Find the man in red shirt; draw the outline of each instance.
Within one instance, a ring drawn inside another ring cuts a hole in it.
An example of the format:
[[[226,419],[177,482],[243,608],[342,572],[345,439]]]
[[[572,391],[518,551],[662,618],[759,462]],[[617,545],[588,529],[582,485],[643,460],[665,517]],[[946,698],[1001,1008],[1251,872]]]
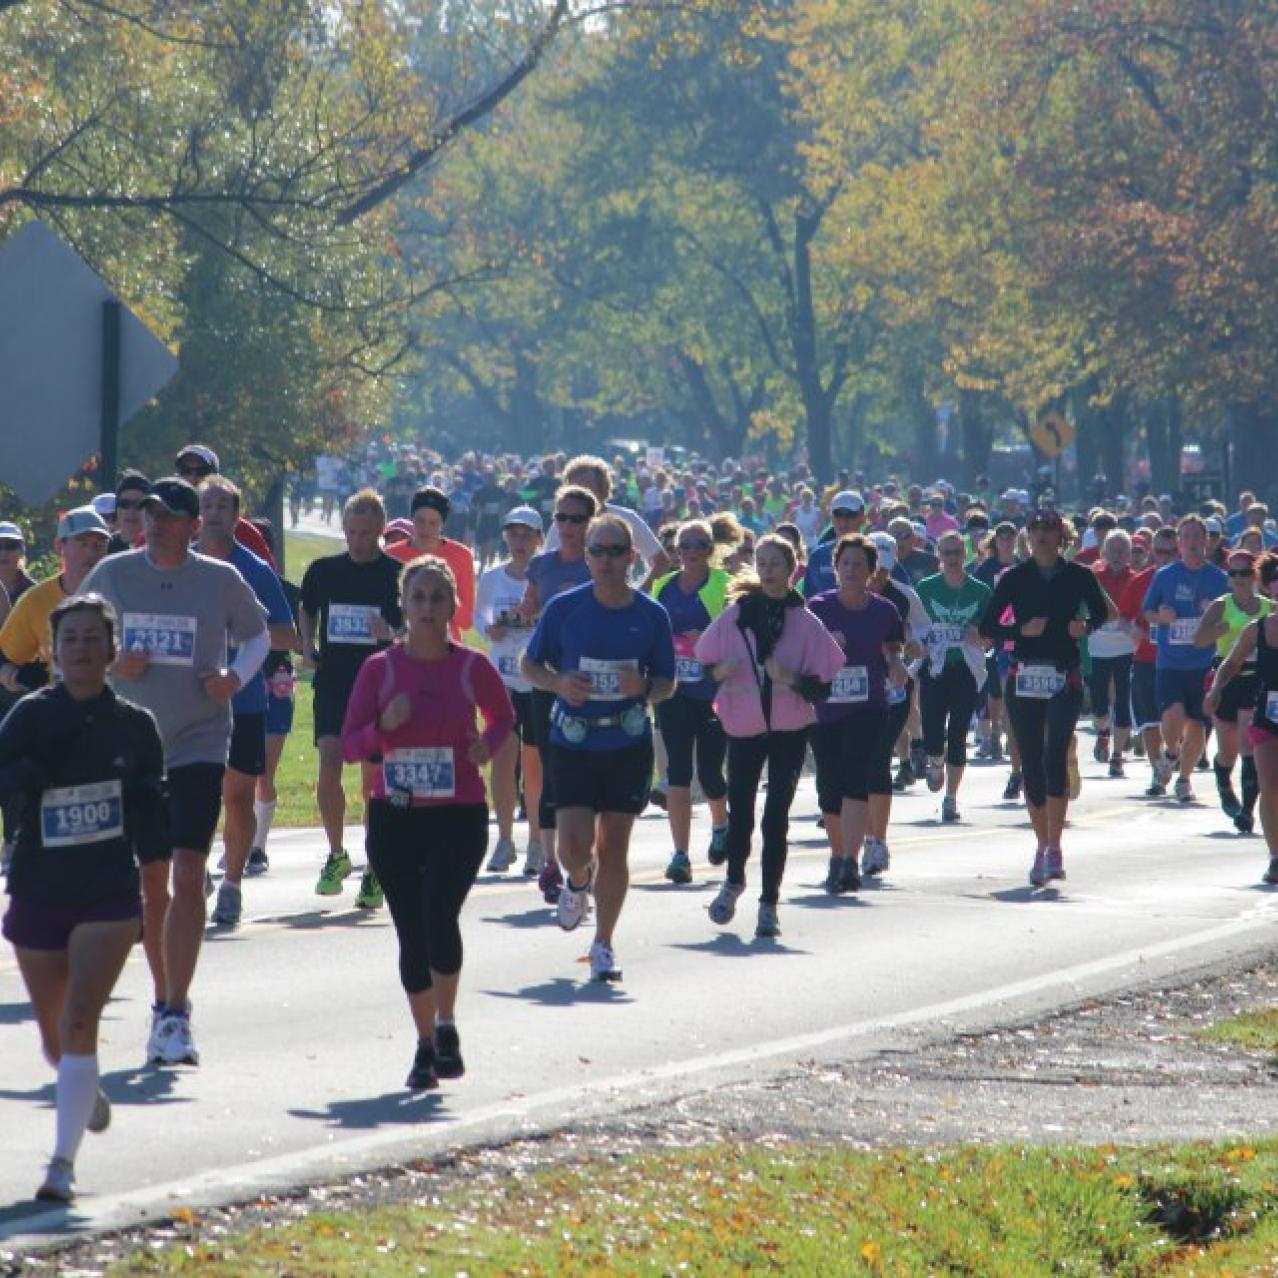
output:
[[[177,475],[196,487],[211,474],[220,473],[220,461],[217,454],[210,448],[202,444],[192,443],[181,448],[175,457],[175,468]],[[275,570],[276,565],[269,547],[258,529],[247,518],[240,516],[234,530],[234,540],[263,559]]]

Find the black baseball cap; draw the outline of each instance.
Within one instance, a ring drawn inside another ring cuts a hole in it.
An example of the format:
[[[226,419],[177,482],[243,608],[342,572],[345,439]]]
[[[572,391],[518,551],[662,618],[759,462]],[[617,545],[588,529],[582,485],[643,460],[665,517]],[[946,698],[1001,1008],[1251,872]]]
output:
[[[199,518],[200,510],[199,498],[195,488],[184,479],[174,476],[160,479],[151,485],[143,502],[143,507],[161,505],[170,513],[186,515],[193,519]]]

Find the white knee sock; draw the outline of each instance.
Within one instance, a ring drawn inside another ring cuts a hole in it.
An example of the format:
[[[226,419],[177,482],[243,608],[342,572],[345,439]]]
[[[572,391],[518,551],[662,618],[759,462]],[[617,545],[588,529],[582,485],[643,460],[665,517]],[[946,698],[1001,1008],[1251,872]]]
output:
[[[54,1156],[74,1161],[96,1101],[99,1081],[99,1066],[96,1054],[76,1056],[64,1053],[58,1065],[56,1092],[56,1139]]]
[[[254,807],[256,822],[256,831],[253,846],[265,850],[271,827],[276,806],[274,801],[268,803],[256,800]]]

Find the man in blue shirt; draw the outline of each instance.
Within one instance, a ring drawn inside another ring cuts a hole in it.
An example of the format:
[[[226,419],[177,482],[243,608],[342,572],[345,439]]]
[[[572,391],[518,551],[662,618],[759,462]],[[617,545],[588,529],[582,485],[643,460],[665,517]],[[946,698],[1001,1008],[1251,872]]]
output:
[[[803,595],[808,599],[837,586],[833,563],[833,554],[839,540],[845,535],[862,532],[866,521],[866,507],[861,494],[851,490],[842,490],[832,499],[830,509],[834,535],[814,548],[809,558],[803,584]]]
[[[1178,525],[1179,560],[1155,572],[1143,603],[1144,615],[1157,641],[1156,690],[1166,751],[1154,766],[1155,779],[1164,786],[1178,770],[1174,796],[1184,804],[1193,800],[1191,777],[1204,748],[1208,722],[1202,701],[1215,650],[1196,646],[1194,639],[1203,612],[1211,602],[1229,592],[1228,576],[1206,560],[1207,534],[1205,523],[1198,515],[1186,515]]]

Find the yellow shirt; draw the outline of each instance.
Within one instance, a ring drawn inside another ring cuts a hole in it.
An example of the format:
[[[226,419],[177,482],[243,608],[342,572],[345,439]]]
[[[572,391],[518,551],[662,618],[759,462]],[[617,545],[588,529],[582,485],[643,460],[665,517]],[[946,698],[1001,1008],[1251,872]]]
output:
[[[52,668],[52,645],[49,618],[55,607],[67,597],[61,583],[61,575],[56,575],[27,590],[18,600],[0,631],[0,650],[5,660],[17,665],[23,665],[39,659]]]

